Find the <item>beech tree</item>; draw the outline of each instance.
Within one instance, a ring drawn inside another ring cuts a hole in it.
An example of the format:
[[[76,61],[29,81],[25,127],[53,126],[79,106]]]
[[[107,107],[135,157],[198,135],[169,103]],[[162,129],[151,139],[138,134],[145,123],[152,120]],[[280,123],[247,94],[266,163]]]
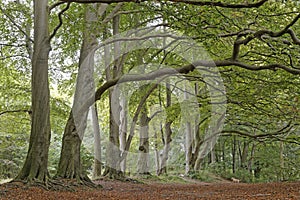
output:
[[[192,63],[187,64],[182,61],[172,70],[163,68],[143,74],[120,74],[116,73],[99,86],[92,97],[81,102],[76,89],[74,102],[80,102],[80,107],[77,111],[83,114],[77,126],[73,117],[74,108],[70,113],[66,126],[60,162],[57,176],[64,178],[72,178],[82,181],[88,180],[85,173],[81,171],[80,156],[80,147],[85,127],[85,122],[88,108],[101,98],[104,92],[115,85],[133,81],[152,80],[160,77],[178,74],[187,74],[198,68],[207,69],[215,66],[224,71],[228,74],[227,79],[234,74],[240,74],[240,70],[261,71],[270,71],[274,72],[283,71],[298,76],[300,72],[298,66],[297,53],[300,42],[297,36],[298,21],[300,16],[296,8],[292,6],[294,2],[283,4],[263,0],[250,3],[241,1],[241,3],[231,2],[227,3],[223,2],[208,1],[170,0],[163,2],[157,2],[153,4],[149,1],[121,0],[60,0],[49,6],[48,0],[34,0],[34,46],[31,59],[32,69],[32,106],[30,112],[32,116],[30,140],[28,154],[21,170],[16,179],[31,182],[41,182],[45,184],[49,184],[48,157],[51,133],[50,122],[49,62],[50,43],[63,23],[62,16],[68,10],[71,3],[84,4],[105,3],[109,4],[118,3],[135,3],[139,6],[144,6],[154,13],[152,17],[166,20],[166,26],[183,32],[208,48],[214,60],[197,60]],[[83,61],[86,56],[85,52],[89,52],[89,48],[93,45],[97,38],[90,30],[84,33],[81,56],[79,64]],[[49,27],[49,21],[50,11],[55,8],[63,8],[58,14],[58,23],[52,31]],[[110,137],[113,144],[118,147],[118,133],[121,127],[117,126],[111,127],[112,133]],[[234,130],[227,130],[223,133],[243,135],[252,138],[264,138],[266,135],[253,135]],[[170,141],[171,122],[166,129],[165,147],[167,152]],[[117,157],[117,161],[121,161],[124,157],[118,149],[117,153],[112,152],[113,158]],[[245,143],[241,159],[242,163],[245,163],[245,155],[249,146]],[[191,160],[197,165],[196,158],[187,154],[187,164]],[[129,150],[131,134],[129,135],[124,150]],[[275,21],[279,18],[284,24],[271,24],[267,21]],[[123,38],[123,40],[142,40],[142,36],[137,38]],[[82,80],[78,74],[77,87],[81,86]],[[118,162],[114,168],[118,173],[121,169]],[[204,14],[204,18],[194,18],[200,13]],[[165,154],[160,163],[166,162],[167,154]],[[140,118],[145,119],[145,107]],[[276,14],[271,14],[275,8],[279,10]],[[232,99],[231,103],[235,105],[240,104]],[[171,100],[167,99],[166,105],[172,104]],[[240,114],[236,115],[246,120],[246,117]],[[121,15],[121,13],[114,13],[113,17]],[[220,19],[225,20],[224,24],[217,20]],[[178,11],[185,14],[175,15]],[[159,171],[163,171],[164,163]],[[255,12],[258,16],[252,16]],[[232,106],[233,112],[236,107]],[[268,127],[267,123],[263,126]],[[259,10],[265,7],[265,10]],[[285,5],[281,7],[277,5]]]
[[[50,142],[50,136],[51,132],[50,123],[50,106],[49,104],[50,98],[48,70],[48,64],[50,48],[50,43],[51,37],[49,33],[48,4],[48,0],[34,1],[34,48],[32,60],[32,123],[28,153],[22,169],[16,179],[19,180],[25,180],[29,182],[38,182],[47,183],[49,178],[48,175],[48,154]]]
[[[75,179],[79,182],[90,182],[90,180],[82,169],[80,154],[81,144],[87,124],[88,109],[83,113],[79,112],[80,105],[84,103],[86,96],[92,96],[94,92],[94,82],[93,78],[94,74],[93,55],[93,47],[98,44],[96,33],[97,32],[96,23],[104,12],[107,6],[103,4],[99,6],[95,5],[90,5],[86,8],[85,15],[85,29],[83,33],[83,38],[81,50],[80,52],[79,67],[72,111],[70,112],[68,121],[67,121],[63,137],[61,154],[57,173],[57,177],[71,179]],[[99,13],[95,12],[99,10]]]

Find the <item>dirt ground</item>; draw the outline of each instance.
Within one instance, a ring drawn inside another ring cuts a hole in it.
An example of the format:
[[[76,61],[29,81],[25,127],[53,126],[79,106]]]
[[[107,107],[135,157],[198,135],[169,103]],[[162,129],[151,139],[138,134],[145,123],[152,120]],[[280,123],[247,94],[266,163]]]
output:
[[[0,200],[16,200],[20,199],[25,200],[62,200],[66,199],[79,200],[111,199],[115,200],[122,199],[139,200],[172,199],[216,199],[221,200],[225,199],[244,200],[248,199],[263,200],[269,199],[276,200],[289,200],[291,199],[300,200],[300,182],[267,183],[261,184],[251,184],[227,182],[215,183],[205,183],[201,182],[185,183],[159,183],[155,182],[139,183],[103,180],[96,182],[104,187],[100,189],[77,188],[75,192],[67,191],[49,191],[36,187],[27,188],[23,186],[8,184],[4,184],[0,185]]]

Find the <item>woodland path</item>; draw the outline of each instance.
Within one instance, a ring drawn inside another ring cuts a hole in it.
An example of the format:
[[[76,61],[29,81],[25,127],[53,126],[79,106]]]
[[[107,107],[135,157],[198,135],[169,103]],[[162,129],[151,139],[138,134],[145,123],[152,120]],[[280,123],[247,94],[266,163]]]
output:
[[[225,199],[244,200],[248,199],[263,200],[270,199],[275,200],[300,200],[300,182],[261,183],[257,184],[235,183],[225,181],[218,183],[205,183],[201,182],[185,183],[160,183],[152,181],[145,183],[122,182],[118,181],[102,180],[96,182],[102,185],[103,189],[77,188],[75,192],[65,191],[49,191],[35,187],[26,188],[23,186],[8,184],[4,184],[0,185],[0,200],[16,200],[20,199],[25,200],[61,200],[65,199],[80,200],[94,200],[98,199],[102,200],[107,199],[121,200],[128,199],[137,200],[174,199],[216,199],[221,200]]]

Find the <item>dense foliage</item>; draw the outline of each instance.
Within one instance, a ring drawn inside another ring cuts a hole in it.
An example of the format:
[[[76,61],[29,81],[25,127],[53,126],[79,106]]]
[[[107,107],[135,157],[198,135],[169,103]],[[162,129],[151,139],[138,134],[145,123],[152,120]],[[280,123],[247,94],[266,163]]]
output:
[[[152,81],[133,81],[119,86],[120,94],[128,96],[126,121],[128,136],[132,127],[134,131],[127,159],[126,174],[135,174],[139,164],[138,155],[143,147],[139,134],[147,121],[149,129],[148,137],[149,173],[154,174],[158,169],[157,159],[162,153],[166,144],[167,124],[171,126],[171,139],[168,160],[168,173],[183,174],[187,164],[191,166],[187,174],[194,178],[203,178],[203,171],[208,171],[229,179],[235,177],[246,182],[300,180],[300,171],[298,166],[300,162],[299,107],[299,85],[300,81],[299,56],[299,8],[297,1],[268,1],[260,6],[249,8],[233,8],[211,5],[199,6],[188,3],[173,3],[172,1],[150,2],[109,4],[101,20],[95,22],[99,44],[105,39],[114,36],[113,17],[120,16],[119,26],[120,32],[152,26],[159,30],[171,29],[192,40],[209,54],[209,60],[215,60],[226,91],[226,102],[216,102],[211,93],[205,77],[197,71],[163,80],[159,83]],[[31,90],[30,83],[33,29],[31,1],[0,1],[0,33],[2,37],[0,43],[0,166],[0,178],[14,178],[18,173],[26,156],[30,136],[31,116]],[[50,30],[54,31],[58,24],[62,25],[51,42],[52,50],[50,55],[51,123],[52,133],[48,168],[51,175],[55,175],[64,130],[74,94],[82,39],[84,30],[84,14],[87,5],[72,3],[69,9],[60,16],[65,4],[61,4],[51,10],[50,21]],[[138,49],[121,56],[122,74],[148,73],[164,67],[177,68],[186,65],[187,61],[182,56],[187,49],[174,53],[177,47],[170,45],[174,50],[152,48]],[[226,115],[223,129],[218,134],[218,140],[205,157],[199,157],[200,145],[206,142],[206,136],[210,129],[210,124],[216,114],[212,108],[214,103],[226,104]],[[110,134],[109,93],[105,92],[97,103],[101,137],[102,162],[106,164],[106,152]],[[89,116],[81,151],[83,169],[91,174],[93,169],[94,133],[91,116]],[[105,81],[109,81],[105,75],[106,59],[107,55],[103,49],[99,49],[96,56],[101,57],[95,72],[96,87],[101,87]],[[190,160],[186,162],[186,134],[192,135]],[[227,1],[231,5],[244,3],[244,1]],[[182,90],[189,86],[193,92],[188,94]],[[140,116],[137,123],[133,123],[135,115]],[[142,102],[143,107],[139,114],[138,108]],[[198,117],[196,121],[190,121],[194,116]],[[141,116],[144,112],[145,122]],[[193,101],[186,100],[193,97]]]

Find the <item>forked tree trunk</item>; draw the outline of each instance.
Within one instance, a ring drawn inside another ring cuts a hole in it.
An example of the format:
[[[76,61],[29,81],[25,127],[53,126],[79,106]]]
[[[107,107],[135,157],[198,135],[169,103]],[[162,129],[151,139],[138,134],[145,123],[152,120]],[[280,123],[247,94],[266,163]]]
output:
[[[47,183],[48,177],[48,172],[47,168],[48,162],[48,153],[49,149],[51,132],[50,125],[50,107],[49,103],[50,97],[48,77],[48,61],[50,49],[50,41],[48,29],[48,0],[34,0],[34,49],[32,61],[32,119],[30,140],[29,144],[29,148],[25,162],[20,172],[16,178],[16,180],[22,180],[30,182],[38,182]]]
[[[86,12],[85,16],[86,24],[83,41],[80,54],[79,65],[79,69],[76,86],[72,111],[71,111],[65,128],[63,137],[61,154],[57,173],[57,177],[61,178],[74,179],[81,183],[86,182],[90,183],[90,180],[82,169],[82,165],[80,157],[80,149],[82,141],[86,127],[88,110],[83,112],[79,112],[81,106],[85,103],[86,99],[90,98],[94,93],[94,83],[93,76],[94,70],[93,61],[94,57],[93,52],[93,46],[97,44],[96,33],[93,24],[98,18],[96,11],[96,4],[86,7]]]
[[[164,141],[165,141],[163,149],[161,156],[160,163],[160,167],[158,173],[157,173],[158,175],[167,174],[167,164],[169,153],[171,147],[170,147],[172,139],[171,138],[172,131],[171,130],[171,122],[167,122],[165,126],[165,132]]]

